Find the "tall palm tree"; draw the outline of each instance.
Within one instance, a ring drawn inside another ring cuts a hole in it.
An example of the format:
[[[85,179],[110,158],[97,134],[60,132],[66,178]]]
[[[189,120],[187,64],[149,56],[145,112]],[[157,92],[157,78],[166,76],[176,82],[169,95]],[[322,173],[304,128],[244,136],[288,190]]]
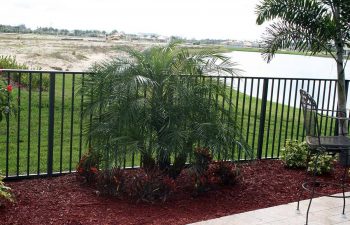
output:
[[[93,148],[98,150],[103,154],[105,167],[115,166],[119,162],[120,157],[131,152],[141,152],[143,166],[148,167],[157,163],[161,169],[169,169],[171,163],[182,168],[188,156],[196,142],[215,151],[221,149],[229,149],[238,143],[249,151],[249,147],[242,141],[238,126],[229,108],[234,106],[227,99],[227,87],[219,82],[208,82],[205,76],[218,74],[236,76],[235,64],[231,62],[229,58],[211,51],[199,51],[193,54],[186,49],[180,48],[174,42],[162,47],[154,47],[144,51],[137,51],[130,48],[123,49],[128,56],[98,64],[93,67],[91,76],[87,77],[82,84],[81,90],[86,97],[85,102],[86,106],[85,115],[92,115],[92,123],[88,123],[87,127],[88,135],[93,139]],[[225,105],[218,105],[215,99],[226,99]]]
[[[268,62],[271,61],[277,50],[281,48],[292,48],[304,52],[315,54],[322,51],[329,53],[336,62],[337,66],[338,90],[338,110],[342,112],[346,112],[345,70],[346,62],[344,55],[344,46],[350,46],[350,0],[264,0],[256,7],[257,19],[257,24],[260,25],[267,21],[273,20],[274,22],[267,28],[264,40],[264,48],[263,55]],[[347,128],[344,127],[339,133],[347,132]]]

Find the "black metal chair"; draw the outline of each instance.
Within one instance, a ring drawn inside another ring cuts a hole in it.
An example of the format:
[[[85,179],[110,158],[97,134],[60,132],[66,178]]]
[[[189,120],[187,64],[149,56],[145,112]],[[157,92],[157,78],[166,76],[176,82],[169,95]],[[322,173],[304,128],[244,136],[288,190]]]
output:
[[[323,115],[323,112],[328,111],[335,112],[331,110],[318,109],[316,101],[312,97],[312,96],[302,89],[300,90],[301,100],[301,105],[303,110],[304,120],[304,125],[306,133],[306,142],[309,148],[308,159],[308,163],[310,160],[312,155],[314,155],[314,163],[313,174],[310,181],[305,180],[302,186],[298,201],[297,210],[299,210],[299,202],[304,189],[311,193],[310,199],[306,215],[306,224],[308,224],[308,219],[310,207],[313,199],[315,195],[324,195],[315,191],[316,186],[321,186],[322,182],[316,180],[317,173],[316,169],[319,157],[324,153],[334,155],[338,153],[346,156],[345,166],[343,176],[340,182],[332,185],[339,185],[342,189],[342,196],[329,196],[332,197],[343,198],[343,215],[345,212],[345,198],[350,197],[350,196],[345,196],[346,179],[347,175],[347,169],[350,147],[350,138],[346,136],[346,133],[344,132],[337,136],[322,136],[319,118],[322,117],[330,118],[338,120],[338,124],[342,127],[346,125],[348,121],[346,117],[346,113],[342,112],[336,111],[337,115],[336,117],[333,116]]]

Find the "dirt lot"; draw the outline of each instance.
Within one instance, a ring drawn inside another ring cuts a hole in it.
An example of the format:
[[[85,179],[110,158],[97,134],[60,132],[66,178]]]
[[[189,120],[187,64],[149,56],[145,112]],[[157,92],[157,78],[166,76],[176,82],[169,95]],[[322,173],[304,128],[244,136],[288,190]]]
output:
[[[15,56],[18,62],[27,64],[32,69],[54,70],[77,71],[87,70],[93,63],[123,54],[118,48],[122,46],[132,46],[138,49],[144,49],[150,46],[160,44],[160,43],[136,41],[127,41],[123,40],[113,41],[107,41],[103,38],[70,37],[47,35],[19,34],[8,34],[0,33],[0,55],[7,56]]]

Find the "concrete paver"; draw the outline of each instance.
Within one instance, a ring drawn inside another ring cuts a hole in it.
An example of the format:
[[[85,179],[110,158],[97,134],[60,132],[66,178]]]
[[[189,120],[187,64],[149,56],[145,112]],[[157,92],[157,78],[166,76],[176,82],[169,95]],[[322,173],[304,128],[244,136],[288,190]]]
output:
[[[301,225],[305,224],[306,213],[309,202],[309,200],[304,200],[300,202],[300,211],[296,210],[297,202],[295,202],[283,205],[256,210],[232,215],[210,220],[197,222],[189,225]],[[342,213],[343,200],[338,198],[322,197],[313,199],[309,215],[309,225],[350,225],[350,199],[347,199],[346,204],[345,216]],[[350,195],[350,192],[346,194]]]

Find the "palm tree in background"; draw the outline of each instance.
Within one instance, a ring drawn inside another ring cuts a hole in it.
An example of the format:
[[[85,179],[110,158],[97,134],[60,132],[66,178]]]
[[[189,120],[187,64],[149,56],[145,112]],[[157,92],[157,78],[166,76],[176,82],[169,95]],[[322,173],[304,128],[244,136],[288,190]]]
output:
[[[336,61],[337,67],[338,110],[342,112],[346,112],[345,68],[347,60],[344,57],[344,46],[350,47],[350,0],[264,0],[256,7],[257,18],[256,23],[260,25],[267,21],[273,20],[273,22],[267,29],[264,38],[263,56],[269,63],[278,49],[290,48],[313,55],[320,52],[327,52]],[[347,133],[347,127],[342,127],[339,133]]]
[[[234,77],[237,71],[229,58],[212,51],[203,50],[192,53],[186,49],[179,47],[173,42],[163,47],[153,47],[144,51],[137,51],[130,48],[123,49],[128,57],[120,58],[95,65],[92,69],[92,74],[86,78],[82,84],[81,90],[85,97],[85,116],[93,115],[86,128],[87,133],[92,139],[94,151],[99,151],[103,157],[103,163],[106,168],[120,165],[123,157],[132,153],[141,153],[143,168],[151,168],[156,165],[163,170],[170,171],[171,176],[176,177],[184,166],[195,145],[209,147],[213,152],[222,151],[222,156],[227,157],[229,150],[237,144],[248,152],[249,148],[241,137],[239,125],[235,121],[233,106],[228,100],[227,87],[220,82],[209,82],[208,75],[228,75]],[[218,104],[217,99],[225,100],[224,104]]]

